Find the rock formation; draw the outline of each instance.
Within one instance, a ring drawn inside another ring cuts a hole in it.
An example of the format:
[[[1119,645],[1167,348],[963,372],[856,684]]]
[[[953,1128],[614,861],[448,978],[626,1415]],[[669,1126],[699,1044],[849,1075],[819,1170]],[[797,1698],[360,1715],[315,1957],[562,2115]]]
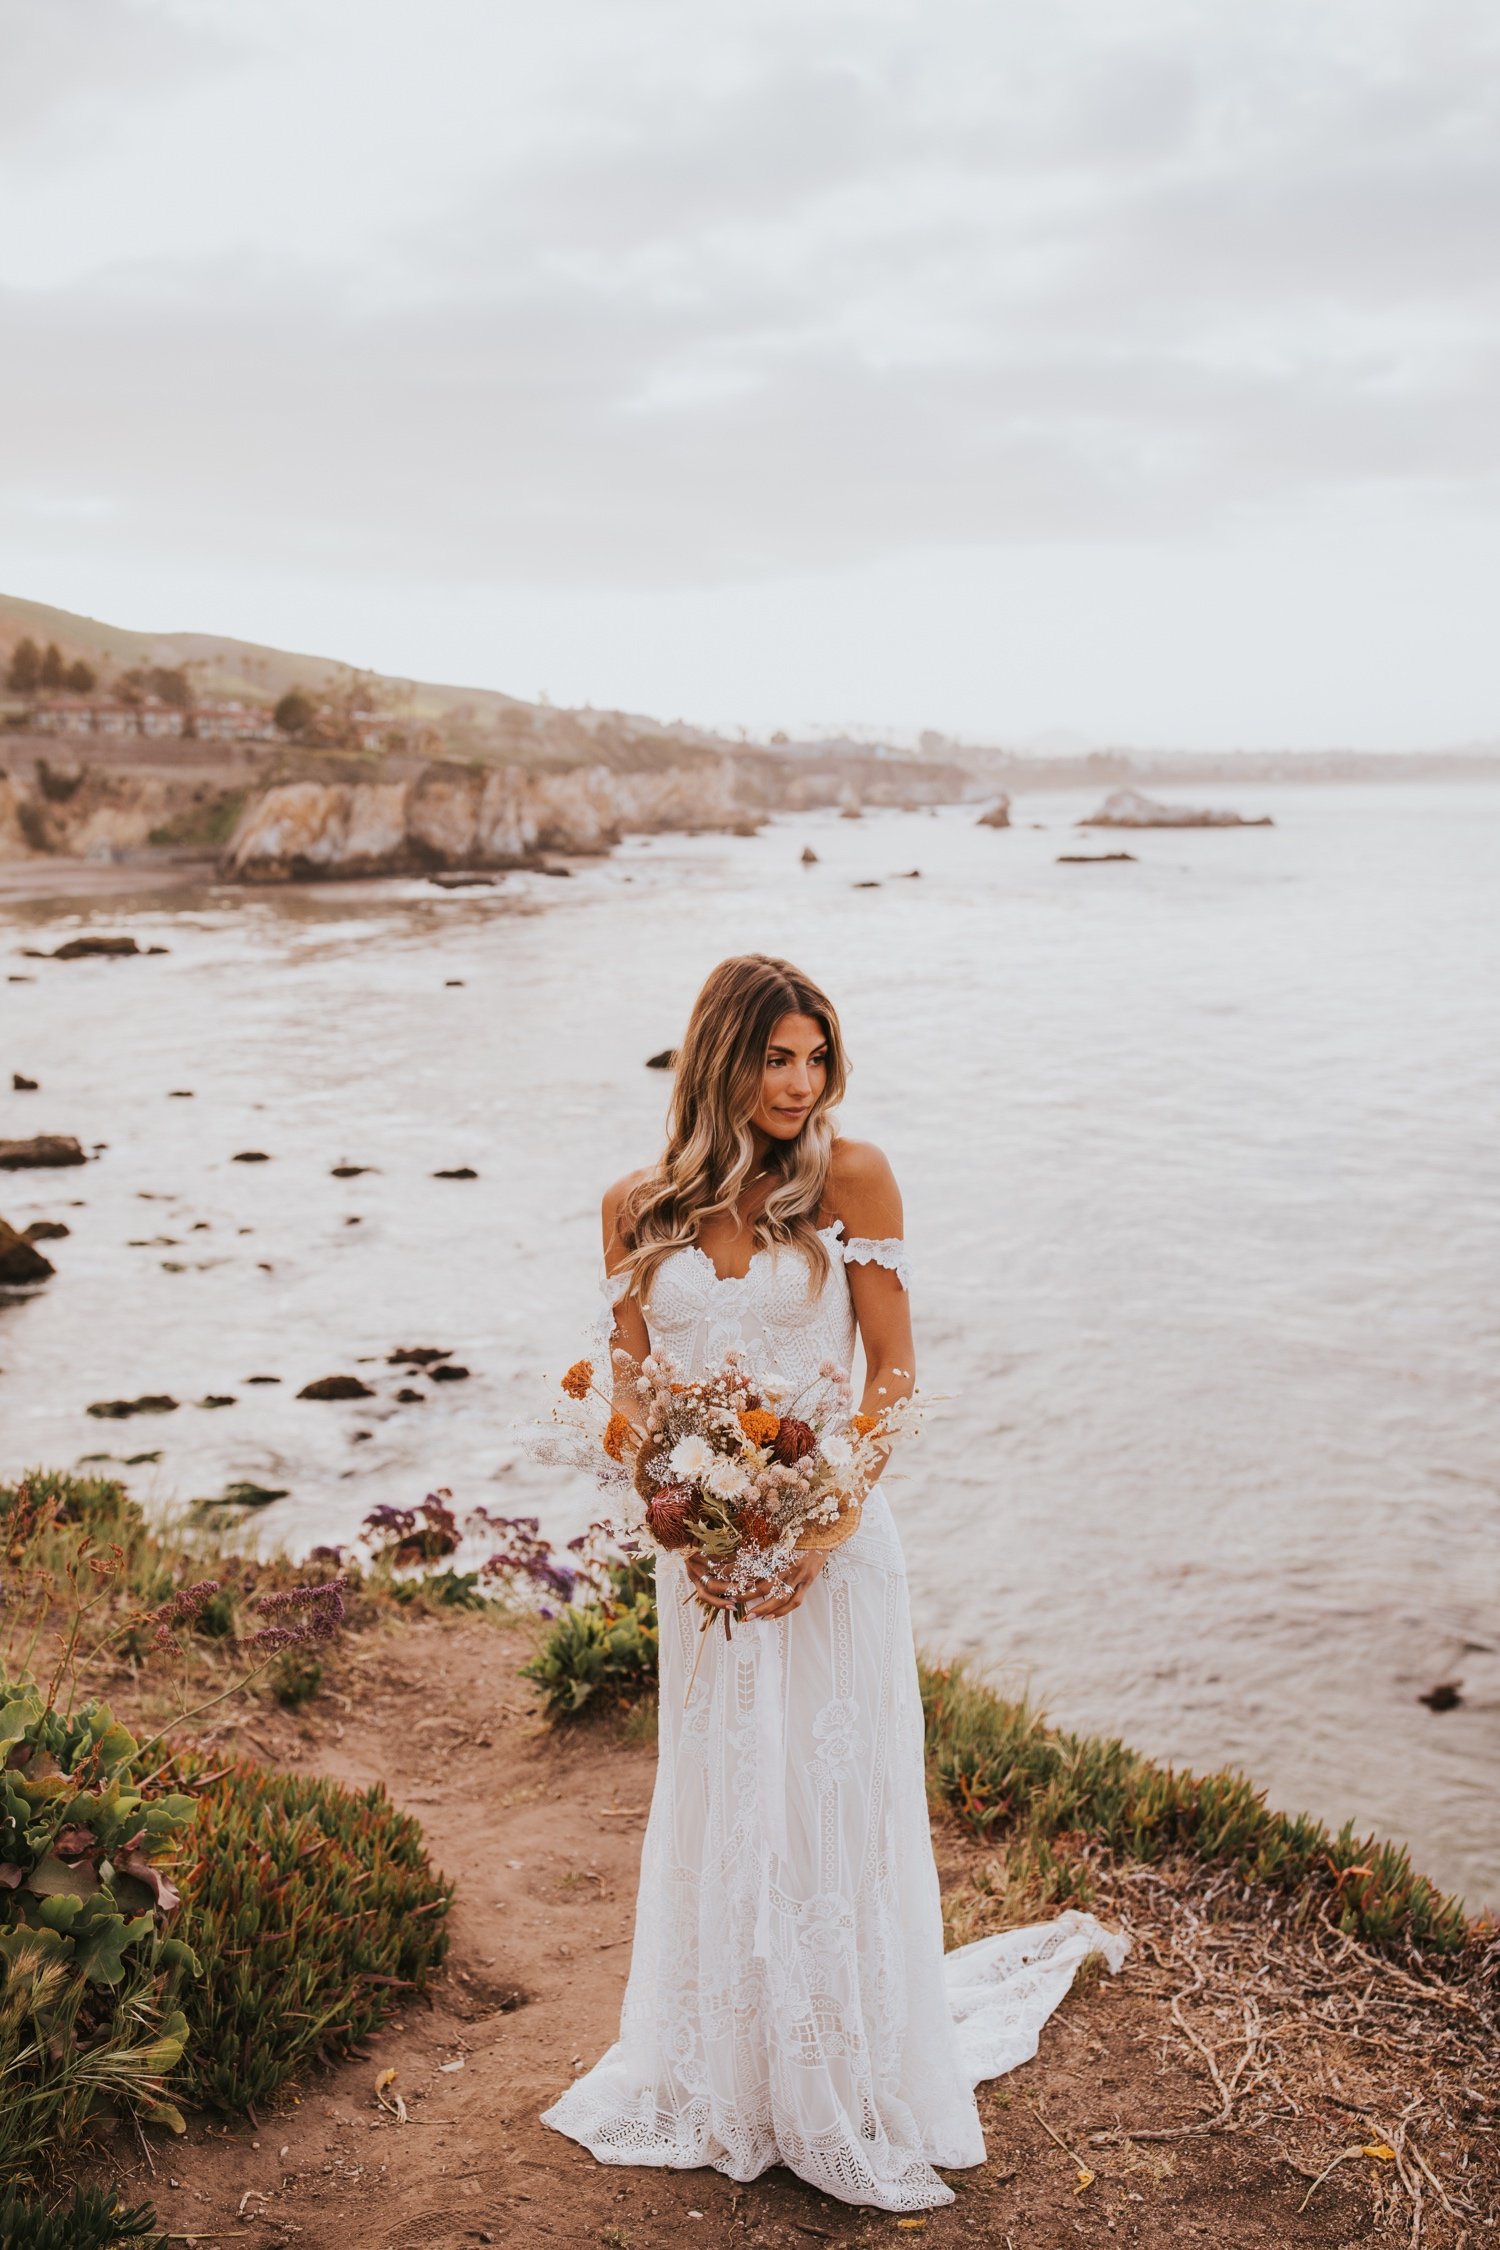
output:
[[[0,1286],[29,1286],[46,1280],[54,1274],[55,1268],[25,1235],[0,1218]]]
[[[1007,794],[1002,793],[995,804],[979,816],[976,824],[982,827],[1005,829],[1011,827],[1011,800]]]
[[[1196,808],[1163,804],[1135,790],[1121,790],[1110,794],[1098,811],[1074,824],[1083,827],[1131,828],[1191,828],[1268,827],[1274,824],[1269,816],[1249,818],[1228,810]]]
[[[553,771],[518,767],[472,768],[437,762],[404,779],[328,782],[310,780],[276,783],[249,804],[226,850],[225,871],[245,881],[271,882],[296,878],[510,868],[535,864],[544,851],[594,855],[609,850],[626,830],[710,830],[739,825],[747,810],[737,799],[733,761],[713,758],[636,773],[602,766]]]
[[[10,1170],[81,1165],[87,1161],[79,1142],[70,1135],[44,1134],[27,1139],[0,1140],[0,1169]]]

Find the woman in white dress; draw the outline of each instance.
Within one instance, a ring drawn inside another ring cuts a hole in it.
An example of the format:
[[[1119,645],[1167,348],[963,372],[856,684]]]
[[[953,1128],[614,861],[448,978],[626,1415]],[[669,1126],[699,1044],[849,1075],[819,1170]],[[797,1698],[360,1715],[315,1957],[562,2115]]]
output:
[[[946,1957],[924,1786],[923,1728],[902,1551],[887,1500],[875,1484],[853,1538],[756,1590],[731,1637],[710,1633],[690,1700],[684,1694],[700,1638],[694,1591],[722,1607],[729,1592],[696,1554],[659,1556],[660,1668],[659,1766],[644,1843],[632,1958],[618,2042],[543,2117],[606,2163],[682,2168],[710,2165],[741,2182],[781,2162],[823,2194],[903,2213],[953,2200],[933,2166],[974,2167],[986,2156],[972,2088],[1034,2055],[1040,2028],[1091,1951],[1119,1966],[1125,1943],[1082,1914],[977,1942]],[[900,1192],[879,1149],[835,1137],[831,1118],[848,1074],[837,1018],[824,993],[786,962],[750,955],[721,963],[699,994],[677,1062],[666,1149],[656,1166],[617,1183],[603,1200],[605,1267],[617,1346],[638,1359],[657,1346],[690,1377],[716,1370],[731,1347],[782,1394],[815,1391],[863,1345],[865,1412],[911,1392],[914,1364]]]

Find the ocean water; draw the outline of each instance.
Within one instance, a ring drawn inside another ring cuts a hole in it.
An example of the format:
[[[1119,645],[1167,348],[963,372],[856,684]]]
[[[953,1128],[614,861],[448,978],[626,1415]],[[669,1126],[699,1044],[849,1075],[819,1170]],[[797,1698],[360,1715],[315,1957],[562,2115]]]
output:
[[[825,982],[840,1006],[855,1064],[845,1127],[886,1147],[905,1191],[927,1431],[891,1480],[924,1641],[1030,1685],[1055,1717],[1186,1764],[1242,1764],[1278,1804],[1392,1834],[1474,1906],[1500,1903],[1500,929],[1494,906],[1500,789],[1471,784],[1261,789],[1240,808],[1274,813],[1273,830],[1141,835],[1136,865],[1058,866],[1076,838],[1077,797],[1022,798],[1010,833],[977,829],[973,811],[780,819],[755,839],[638,838],[565,882],[518,875],[490,891],[439,893],[419,881],[0,905],[0,994],[0,1066],[41,1079],[41,1093],[0,1092],[0,1135],[59,1130],[101,1147],[86,1169],[0,1175],[0,1216],[66,1220],[45,1292],[0,1303],[0,1470],[158,1451],[127,1474],[148,1504],[214,1494],[239,1477],[289,1490],[257,1523],[294,1544],[347,1537],[377,1500],[410,1504],[435,1485],[569,1534],[589,1518],[591,1491],[526,1459],[511,1424],[545,1408],[594,1317],[599,1193],[656,1148],[666,1083],[643,1059],[676,1038],[703,972],[727,951],[784,952]],[[80,927],[120,930],[171,949],[155,959],[57,964],[20,957]],[[398,1405],[393,1348],[450,1345],[472,1376]],[[183,1403],[161,1417],[91,1420],[89,1402],[161,1390]],[[357,1371],[378,1396],[339,1405],[296,1400],[305,1381]],[[1440,1679],[1462,1681],[1461,1707],[1435,1716],[1416,1699]]]

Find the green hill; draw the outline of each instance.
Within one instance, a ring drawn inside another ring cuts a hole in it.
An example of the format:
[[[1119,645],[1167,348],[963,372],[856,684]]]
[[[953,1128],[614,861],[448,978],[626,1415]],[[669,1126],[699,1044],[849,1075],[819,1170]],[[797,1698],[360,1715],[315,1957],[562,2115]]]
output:
[[[54,641],[67,661],[83,657],[100,675],[102,683],[132,667],[186,667],[199,700],[227,698],[270,707],[293,687],[316,698],[337,693],[347,698],[357,684],[360,698],[412,726],[435,728],[452,751],[483,753],[489,750],[572,757],[596,752],[607,758],[628,746],[638,755],[649,746],[661,753],[701,745],[728,747],[706,731],[618,712],[570,712],[528,702],[494,689],[417,681],[366,671],[325,656],[293,652],[208,632],[138,632],[18,597],[0,595],[0,672],[18,641],[28,636],[43,647]]]

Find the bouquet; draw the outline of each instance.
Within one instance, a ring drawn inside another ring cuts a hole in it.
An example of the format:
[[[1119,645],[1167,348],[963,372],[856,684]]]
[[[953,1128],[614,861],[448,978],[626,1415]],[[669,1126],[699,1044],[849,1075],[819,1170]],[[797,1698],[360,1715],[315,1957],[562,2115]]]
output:
[[[723,1610],[693,1590],[704,1609],[703,1632],[722,1617],[726,1638],[751,1591],[765,1581],[775,1590],[795,1557],[834,1550],[857,1530],[865,1492],[895,1440],[913,1420],[914,1402],[904,1398],[877,1415],[852,1412],[848,1373],[828,1362],[819,1367],[817,1383],[789,1399],[753,1375],[741,1353],[731,1352],[716,1371],[689,1381],[665,1354],[654,1352],[638,1363],[617,1351],[613,1395],[596,1385],[593,1363],[579,1360],[562,1376],[562,1391],[580,1407],[596,1400],[608,1411],[596,1438],[607,1465],[596,1470],[600,1483],[621,1493],[621,1530],[638,1546],[657,1552],[694,1552],[706,1560],[736,1598]]]

